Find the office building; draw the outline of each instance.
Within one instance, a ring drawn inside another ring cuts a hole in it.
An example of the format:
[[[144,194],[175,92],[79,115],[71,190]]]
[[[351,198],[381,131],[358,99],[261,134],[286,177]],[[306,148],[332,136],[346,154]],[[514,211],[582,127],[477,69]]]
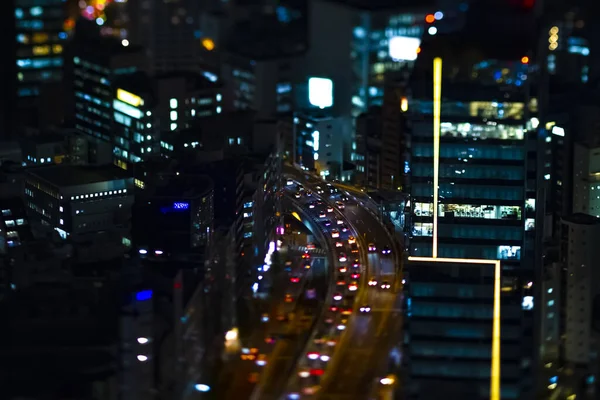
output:
[[[89,136],[94,139],[89,141],[89,160],[91,164],[103,164],[112,162],[113,121],[116,117],[114,109],[115,105],[115,82],[120,75],[133,73],[144,67],[144,57],[140,49],[133,46],[123,46],[120,40],[109,38],[91,38],[84,34],[74,38],[72,53],[72,58],[69,62],[69,70],[73,80],[72,99],[72,109],[73,125],[76,130]]]
[[[38,228],[57,231],[61,237],[88,237],[102,231],[114,232],[125,246],[131,243],[130,223],[131,207],[133,203],[133,179],[114,166],[90,167],[63,165],[55,165],[27,170],[25,178],[25,200],[31,222],[37,224]]]
[[[23,140],[21,146],[24,157],[23,162],[27,165],[54,164],[58,164],[62,162],[68,154],[67,149],[67,138],[63,135],[56,133],[51,133],[47,134],[43,134],[28,138]]]
[[[292,44],[275,42],[272,40],[254,43],[236,42],[227,48],[225,57],[223,61],[222,74],[228,86],[228,91],[232,96],[232,104],[234,109],[240,110],[251,109],[257,111],[260,116],[268,117],[278,114],[291,112],[295,105],[294,90],[298,71],[297,65],[305,48],[296,49]]]
[[[154,79],[156,87],[157,101],[156,107],[153,112],[155,126],[163,132],[173,131],[179,129],[185,129],[190,127],[190,122],[198,118],[208,117],[223,112],[223,106],[225,101],[223,97],[223,82],[208,79],[205,75],[187,71],[171,72],[157,75]]]
[[[331,179],[342,179],[343,161],[351,145],[349,138],[351,137],[352,125],[351,119],[347,117],[333,117],[326,112],[314,110],[294,113],[293,126],[295,138],[293,145],[294,163],[309,170],[314,170],[322,176]]]
[[[597,299],[600,294],[594,284],[600,272],[596,265],[599,255],[598,236],[600,232],[600,219],[587,214],[577,213],[563,218],[560,233],[560,260],[551,268],[547,268],[540,307],[542,324],[541,335],[544,361],[552,373],[547,377],[546,385],[557,387],[561,390],[565,389],[579,398],[594,398],[597,391],[598,362],[596,354],[598,353],[598,338],[597,329],[599,322],[597,314]]]
[[[62,81],[63,75],[62,70],[64,62],[63,47],[68,37],[63,28],[63,23],[66,18],[65,4],[63,0],[49,0],[42,3],[34,0],[15,0],[14,14],[16,27],[17,57],[16,61],[17,101],[20,122],[30,126],[37,126],[37,119],[41,112],[37,109],[40,105],[39,98],[44,88]],[[54,97],[54,104],[58,103],[63,99]]]
[[[404,356],[408,365],[406,394],[409,399],[437,399],[441,397],[482,399],[519,398],[520,389],[518,385],[519,371],[518,365],[503,362],[507,358],[518,359],[520,352],[519,340],[520,332],[520,304],[510,304],[505,301],[501,287],[501,265],[497,260],[416,257],[409,257],[405,272],[405,341],[406,349]],[[501,397],[499,396],[500,384],[500,370],[502,374]]]
[[[176,70],[197,70],[202,64],[203,57],[215,49],[215,43],[213,39],[202,36],[200,16],[202,3],[192,0],[184,0],[179,2],[149,1],[130,3],[130,12],[132,25],[128,41],[135,45],[140,45],[146,50],[150,64],[150,69],[152,73],[166,72]]]
[[[600,148],[595,146],[591,148],[584,144],[574,144],[573,155],[573,176],[572,180],[573,190],[573,212],[591,215],[600,218]]]
[[[401,190],[406,186],[408,175],[410,171],[406,143],[406,122],[403,114],[408,110],[408,103],[403,85],[397,81],[390,81],[384,87],[383,105],[373,107],[357,118],[355,143],[357,148],[353,153],[353,160],[356,166],[356,181],[359,185],[371,188],[393,190]]]
[[[313,2],[310,8],[309,23],[309,49],[306,62],[307,74],[332,79],[334,84],[334,114],[357,116],[373,105],[382,105],[384,76],[386,73],[410,69],[417,56],[421,38],[428,28],[444,17],[444,13],[438,13],[435,19],[435,2],[425,1],[413,6],[385,0],[355,1],[341,1],[321,0]],[[335,60],[335,62],[323,62],[323,60]],[[331,15],[337,16],[332,20]]]
[[[543,219],[536,214],[538,133],[527,124],[537,111],[537,101],[528,97],[527,64],[526,49],[513,48],[502,52],[492,45],[486,59],[465,54],[455,55],[465,61],[459,66],[453,63],[454,58],[443,49],[451,49],[455,53],[458,46],[448,44],[461,41],[466,52],[482,48],[462,35],[449,35],[424,46],[410,83],[406,116],[410,125],[410,187],[412,216],[409,250],[410,255],[435,258],[500,260],[502,269],[502,324],[518,331],[513,336],[518,351],[501,352],[501,398],[525,398],[534,390],[535,368],[537,364],[537,338],[533,307],[540,297],[541,281],[536,255],[537,229]],[[438,365],[438,377],[446,379],[455,372],[444,369],[432,358],[430,362]],[[450,65],[444,66],[444,58]],[[437,351],[431,350],[433,357]]]

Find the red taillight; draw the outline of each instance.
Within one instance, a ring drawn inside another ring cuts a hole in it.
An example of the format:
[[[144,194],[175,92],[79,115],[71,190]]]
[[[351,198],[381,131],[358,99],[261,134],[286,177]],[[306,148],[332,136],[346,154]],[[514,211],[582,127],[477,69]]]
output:
[[[337,311],[338,308],[334,306],[332,306],[331,308],[330,306],[330,311],[334,312]]]
[[[289,280],[293,283],[298,283],[300,279],[296,277],[294,277]]]
[[[322,376],[324,374],[324,370],[322,369],[311,369],[310,374],[316,376]]]

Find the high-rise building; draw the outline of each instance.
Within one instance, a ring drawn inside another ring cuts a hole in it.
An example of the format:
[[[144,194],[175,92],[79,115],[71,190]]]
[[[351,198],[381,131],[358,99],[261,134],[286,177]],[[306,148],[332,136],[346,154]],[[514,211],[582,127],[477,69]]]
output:
[[[449,35],[423,48],[410,84],[406,114],[410,128],[410,186],[412,218],[409,251],[413,256],[467,260],[498,260],[501,270],[501,322],[503,333],[500,345],[501,399],[528,397],[533,389],[537,360],[535,322],[533,309],[540,282],[536,259],[536,225],[540,219],[536,211],[538,134],[531,126],[531,119],[537,113],[537,102],[529,97],[528,62],[526,47],[485,53],[488,58],[481,58],[481,48],[463,36]],[[432,383],[438,380],[484,378],[490,380],[494,373],[480,365],[481,355],[463,353],[460,366],[449,357],[445,363],[434,357],[443,355],[442,348],[435,347],[448,339],[446,334],[434,334],[435,338],[428,344],[431,357],[414,365],[409,361],[409,374],[426,370],[427,381]],[[418,318],[433,318],[437,321],[445,321],[453,316],[468,315],[487,320],[490,314],[477,317],[473,307],[461,299],[470,297],[476,303],[474,292],[445,292],[432,289],[429,300],[446,298],[446,304],[453,303],[447,314],[435,313],[431,315],[409,316],[408,334],[411,338],[412,320]],[[465,384],[461,393],[472,398],[490,398],[490,393],[474,392]],[[455,333],[464,341],[475,342],[480,340],[468,330],[459,330]],[[457,55],[455,41],[462,41],[464,53]],[[410,393],[415,398],[429,399],[416,389]],[[443,49],[452,49],[453,55]]]
[[[519,380],[519,366],[506,363],[506,357],[517,359],[520,353],[519,338],[520,333],[519,324],[513,321],[518,319],[519,305],[511,310],[501,309],[502,298],[500,260],[415,257],[410,259],[405,269],[406,316],[408,320],[406,327],[409,343],[404,354],[408,362],[406,393],[409,399],[438,399],[444,396],[451,398],[492,399],[519,398],[519,387],[515,384],[505,385],[508,376],[513,383]],[[500,388],[500,371],[504,383],[501,388],[502,397],[498,397]]]
[[[577,213],[563,218],[560,233],[560,262],[546,273],[541,301],[542,323],[542,347],[547,365],[554,371],[548,378],[546,385],[560,385],[578,398],[594,398],[598,390],[596,380],[599,373],[597,355],[599,350],[597,337],[600,320],[598,313],[598,300],[600,293],[593,282],[597,281],[600,272],[596,264],[600,254],[597,238],[600,234],[600,219],[587,214]],[[569,372],[565,374],[560,373],[561,368]]]
[[[113,121],[117,118],[115,104],[121,100],[114,100],[115,82],[120,75],[129,74],[145,68],[145,59],[140,49],[133,46],[123,46],[120,40],[109,38],[89,38],[82,34],[81,38],[75,37],[72,52],[72,58],[69,62],[69,71],[72,76],[72,117],[74,126],[76,130],[90,137],[89,148],[89,161],[93,164],[101,164],[112,162]]]
[[[63,23],[66,17],[65,10],[65,4],[63,0],[49,0],[42,3],[34,0],[15,0],[14,14],[16,27],[17,57],[16,61],[17,71],[16,71],[18,107],[22,111],[18,118],[26,125],[37,125],[39,97],[44,87],[53,83],[60,83],[63,76],[62,69],[64,60],[63,55],[63,49],[67,36],[63,28]],[[61,99],[56,97],[53,103],[58,103]]]
[[[131,5],[132,26],[129,39],[132,44],[143,46],[147,53],[150,63],[150,70],[155,73],[176,70],[196,70],[200,67],[202,60],[202,55],[207,52],[213,51],[215,44],[214,40],[210,38],[203,38],[200,28],[200,15],[202,2],[191,0],[184,0],[180,1],[141,1]]]

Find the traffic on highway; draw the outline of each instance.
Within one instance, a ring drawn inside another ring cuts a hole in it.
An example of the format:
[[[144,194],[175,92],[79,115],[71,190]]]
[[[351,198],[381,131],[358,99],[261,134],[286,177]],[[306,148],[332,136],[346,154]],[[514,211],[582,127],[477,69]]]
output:
[[[243,347],[232,350],[233,354],[240,358],[230,360],[230,368],[226,368],[221,380],[222,384],[216,393],[218,398],[236,400],[247,398],[259,387],[262,391],[271,391],[271,377],[267,378],[266,368],[276,368],[282,358],[286,359],[290,350],[299,345],[304,345],[307,336],[310,332],[315,315],[316,304],[323,294],[317,293],[317,289],[322,290],[320,281],[326,279],[327,261],[322,255],[321,244],[312,242],[309,249],[306,243],[296,243],[299,237],[313,237],[305,232],[300,232],[294,226],[289,234],[294,236],[294,245],[284,237],[284,241],[280,241],[277,248],[282,265],[282,271],[274,271],[272,287],[266,298],[262,299],[265,303],[258,322],[250,337],[243,340]]]
[[[399,257],[394,253],[392,239],[370,207],[364,207],[363,198],[324,182],[317,177],[289,168],[286,188],[295,199],[303,204],[330,234],[338,264],[335,268],[334,287],[330,300],[324,305],[327,309],[324,319],[315,330],[312,340],[289,383],[285,399],[357,399],[392,390],[389,383],[396,381],[388,377],[389,367],[388,355],[401,337],[402,322],[401,305],[401,278],[398,272]]]

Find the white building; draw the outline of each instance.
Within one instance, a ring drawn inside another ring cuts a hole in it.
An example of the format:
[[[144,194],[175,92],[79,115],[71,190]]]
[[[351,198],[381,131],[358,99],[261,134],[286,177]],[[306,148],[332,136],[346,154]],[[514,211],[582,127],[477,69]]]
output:
[[[591,148],[581,144],[574,144],[573,187],[573,213],[582,213],[600,217],[600,147]]]
[[[594,328],[595,322],[596,304],[600,294],[600,287],[597,283],[600,279],[600,219],[584,214],[575,214],[563,219],[562,230],[562,256],[563,260],[562,277],[563,292],[562,297],[565,304],[561,305],[555,303],[553,298],[548,297],[545,313],[546,319],[561,318],[560,325],[564,326],[563,339],[563,349],[564,359],[570,367],[576,367],[583,368],[583,372],[595,374],[598,362],[597,358],[598,346],[600,342],[600,333]],[[555,288],[547,287],[545,292],[552,294]]]

